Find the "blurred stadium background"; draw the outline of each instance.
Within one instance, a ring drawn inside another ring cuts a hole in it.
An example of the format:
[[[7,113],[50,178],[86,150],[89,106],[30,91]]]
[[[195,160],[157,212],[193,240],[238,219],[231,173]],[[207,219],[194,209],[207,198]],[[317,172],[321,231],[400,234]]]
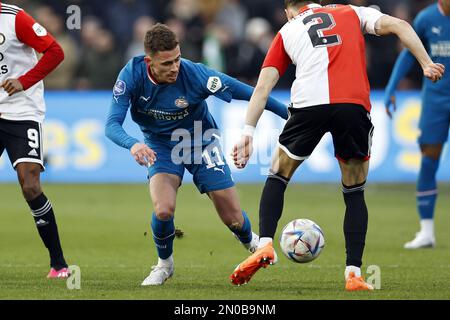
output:
[[[151,0],[70,1],[54,0],[12,0],[8,2],[25,8],[58,39],[66,54],[65,60],[59,68],[45,79],[47,111],[44,145],[47,157],[47,172],[43,178],[50,182],[145,182],[145,172],[134,163],[127,152],[111,144],[103,135],[103,125],[111,97],[111,91],[119,71],[130,58],[143,52],[143,36],[154,22],[165,22],[177,33],[181,41],[182,53],[185,58],[204,63],[250,84],[254,85],[266,52],[276,32],[285,22],[283,1],[263,0]],[[382,91],[387,82],[395,60],[402,48],[395,37],[366,37],[369,75],[373,90],[373,116],[376,129],[370,179],[377,182],[414,182],[419,167],[420,157],[416,140],[418,135],[417,122],[420,112],[420,95],[421,75],[419,67],[401,82],[399,90],[407,90],[399,96],[399,110],[392,122],[386,117],[382,101]],[[277,117],[267,113],[258,137],[257,151],[249,168],[243,171],[233,170],[238,182],[262,182],[270,162],[271,151],[283,124]],[[331,138],[326,136],[312,158],[304,167],[300,178],[296,175],[296,181],[311,182],[338,182],[337,165],[332,156]],[[211,110],[223,131],[223,145],[227,155],[237,137],[242,126],[245,103],[235,101],[229,105],[213,98],[209,102]],[[401,0],[397,1],[381,0],[332,1],[335,2],[377,6],[384,12],[412,21],[417,12],[434,1]],[[277,86],[276,97],[289,104],[289,90],[295,71],[293,65]],[[75,3],[81,10],[81,24],[79,29],[70,30],[66,28],[67,10]],[[5,154],[0,160],[0,181],[16,181]],[[140,139],[141,134],[135,125],[126,121],[125,126],[130,133]],[[439,180],[450,181],[450,172],[440,169]],[[445,152],[441,168],[447,167],[450,161]]]
[[[278,267],[256,276],[251,285],[237,289],[228,284],[227,277],[235,265],[246,256],[219,221],[211,204],[190,185],[183,187],[178,198],[176,225],[185,231],[185,237],[175,243],[176,276],[163,288],[139,290],[139,284],[149,271],[156,258],[151,238],[150,223],[151,205],[146,186],[146,170],[137,165],[127,151],[116,147],[104,137],[104,124],[117,74],[130,57],[143,53],[143,35],[154,22],[165,22],[179,35],[183,57],[201,62],[254,85],[265,54],[275,33],[285,22],[282,0],[85,0],[10,0],[5,2],[23,7],[55,36],[65,50],[66,58],[62,65],[45,80],[47,109],[45,128],[46,171],[42,177],[46,194],[52,198],[68,263],[81,266],[83,276],[82,291],[68,291],[64,283],[49,283],[44,277],[47,267],[46,251],[39,240],[6,154],[0,160],[0,192],[2,216],[0,278],[0,299],[73,298],[105,299],[118,298],[171,299],[449,299],[449,204],[450,160],[446,151],[437,178],[442,182],[437,209],[436,226],[438,249],[405,253],[401,246],[411,238],[418,227],[414,193],[420,157],[417,144],[421,78],[418,68],[402,81],[398,98],[399,108],[392,122],[386,115],[382,101],[383,91],[397,56],[402,49],[395,37],[366,37],[369,78],[372,84],[373,120],[376,127],[367,198],[370,214],[369,230],[364,265],[376,264],[382,269],[382,290],[370,296],[363,294],[347,295],[341,284],[345,250],[341,224],[344,210],[340,192],[338,167],[333,157],[331,138],[326,136],[309,161],[297,172],[294,181],[312,183],[316,185],[292,185],[286,195],[286,207],[280,226],[295,218],[310,218],[320,224],[326,235],[327,246],[321,257],[307,266],[298,266],[282,258]],[[257,229],[259,198],[274,146],[284,122],[271,114],[265,114],[258,133],[257,149],[248,168],[242,171],[233,170],[242,203]],[[209,105],[223,132],[224,152],[228,154],[242,127],[246,103],[235,101],[229,105],[211,97]],[[418,11],[434,1],[404,0],[353,0],[332,2],[377,6],[383,11],[411,22]],[[292,67],[278,84],[275,96],[287,103],[294,71]],[[66,29],[67,7],[75,4],[81,8],[81,29]],[[124,126],[131,135],[141,138],[138,127],[128,120]]]
[[[205,63],[212,67],[250,83],[254,84],[259,72],[260,65],[274,35],[285,22],[283,0],[107,0],[10,0],[5,2],[23,7],[53,34],[65,49],[66,59],[61,67],[46,79],[46,88],[53,90],[86,90],[109,89],[114,84],[118,71],[133,56],[143,52],[142,40],[145,33],[154,22],[164,22],[176,32],[181,40],[183,57]],[[383,38],[367,37],[369,76],[373,88],[378,89],[384,88],[395,60],[401,49],[395,37]],[[322,3],[349,3],[357,5],[371,5],[379,7],[383,12],[397,16],[411,22],[416,13],[434,1],[418,0],[374,0],[330,1],[326,0]],[[80,30],[66,30],[67,8],[71,5],[79,5],[82,13],[82,25]],[[401,89],[417,89],[420,85],[420,75],[417,71],[401,84]],[[279,84],[279,89],[289,89],[293,75],[293,68]]]

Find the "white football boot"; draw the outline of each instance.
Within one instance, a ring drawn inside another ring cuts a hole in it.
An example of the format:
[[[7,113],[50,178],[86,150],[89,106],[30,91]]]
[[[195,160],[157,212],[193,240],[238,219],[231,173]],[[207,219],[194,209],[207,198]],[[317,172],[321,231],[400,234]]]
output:
[[[423,232],[417,232],[415,238],[411,241],[406,243],[404,246],[405,249],[411,249],[430,248],[434,248],[435,246],[435,239],[434,235],[428,235]]]
[[[248,243],[241,243],[237,235],[234,234],[235,237],[244,247],[246,249],[251,253],[253,253],[257,250],[259,242],[259,236],[253,232],[252,233],[252,240]]]
[[[173,264],[170,266],[162,266],[158,265],[154,266],[151,267],[152,270],[148,277],[143,281],[141,285],[144,286],[154,286],[161,285],[168,279],[172,276],[174,272],[174,269]]]

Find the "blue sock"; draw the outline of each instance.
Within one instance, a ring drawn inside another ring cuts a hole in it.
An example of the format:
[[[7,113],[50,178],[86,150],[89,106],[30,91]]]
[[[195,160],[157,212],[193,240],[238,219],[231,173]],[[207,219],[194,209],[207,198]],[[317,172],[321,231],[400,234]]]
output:
[[[439,160],[435,160],[425,156],[422,157],[420,172],[417,184],[417,208],[421,219],[433,219],[434,215],[434,210],[437,196],[438,192],[437,188],[436,173],[438,169],[439,165]]]
[[[158,219],[155,213],[153,213],[151,227],[152,227],[153,237],[157,250],[159,258],[163,259],[167,259],[172,255],[173,251],[173,241],[175,236],[175,232],[174,219],[166,220],[168,221],[163,221]]]
[[[238,229],[228,228],[239,238],[240,242],[245,244],[250,242],[252,239],[252,234],[251,223],[246,213],[247,212],[242,211],[242,216],[243,214],[244,221],[243,225],[241,229]]]

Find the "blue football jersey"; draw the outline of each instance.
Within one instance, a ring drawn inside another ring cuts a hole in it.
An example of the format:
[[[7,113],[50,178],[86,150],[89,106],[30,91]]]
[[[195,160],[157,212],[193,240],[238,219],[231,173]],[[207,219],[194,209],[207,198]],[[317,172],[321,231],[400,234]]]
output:
[[[194,63],[188,60],[182,59],[177,80],[172,84],[157,84],[152,79],[143,55],[130,60],[120,73],[113,90],[113,96],[105,127],[105,135],[119,146],[129,149],[139,141],[125,132],[122,126],[129,109],[133,120],[137,123],[144,134],[145,142],[161,140],[172,145],[176,145],[181,137],[187,133],[195,139],[202,133],[202,145],[209,144],[207,140],[211,133],[218,130],[217,125],[209,111],[205,100],[212,95],[227,102],[233,99],[250,101],[254,88],[222,73],[213,70],[200,63]],[[288,119],[288,110],[286,105],[269,96],[265,109],[271,111],[284,119]],[[201,133],[198,127],[201,126]]]
[[[231,86],[229,82],[231,78],[226,75],[208,68],[202,64],[194,63],[188,60],[182,59],[177,81],[173,84],[155,84],[150,76],[143,56],[139,56],[132,59],[121,71],[113,91],[113,103],[125,106],[130,106],[130,110],[133,121],[139,125],[146,138],[166,138],[170,140],[172,132],[176,129],[185,129],[193,133],[195,121],[201,121],[203,132],[209,129],[216,129],[217,125],[209,111],[205,99],[212,95],[230,103],[232,99]]]
[[[447,69],[442,80],[435,83],[425,78],[424,87],[425,90],[442,94],[444,93],[448,94],[450,86],[450,76],[448,68],[450,68],[450,17],[444,15],[439,9],[438,4],[434,4],[421,11],[414,21],[414,28],[424,44],[433,62],[445,65]]]

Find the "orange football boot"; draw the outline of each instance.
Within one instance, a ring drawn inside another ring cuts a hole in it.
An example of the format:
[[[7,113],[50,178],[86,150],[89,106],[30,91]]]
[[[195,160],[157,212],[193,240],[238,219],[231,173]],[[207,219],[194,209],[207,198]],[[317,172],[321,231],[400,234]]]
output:
[[[230,277],[232,284],[236,285],[240,285],[248,283],[252,277],[261,267],[265,268],[269,265],[275,264],[277,257],[271,242],[265,246],[257,250],[250,256],[236,267],[236,268]]]
[[[348,291],[370,291],[374,290],[373,286],[365,282],[365,281],[363,277],[356,277],[354,272],[350,272],[348,277],[346,281],[345,290]]]

